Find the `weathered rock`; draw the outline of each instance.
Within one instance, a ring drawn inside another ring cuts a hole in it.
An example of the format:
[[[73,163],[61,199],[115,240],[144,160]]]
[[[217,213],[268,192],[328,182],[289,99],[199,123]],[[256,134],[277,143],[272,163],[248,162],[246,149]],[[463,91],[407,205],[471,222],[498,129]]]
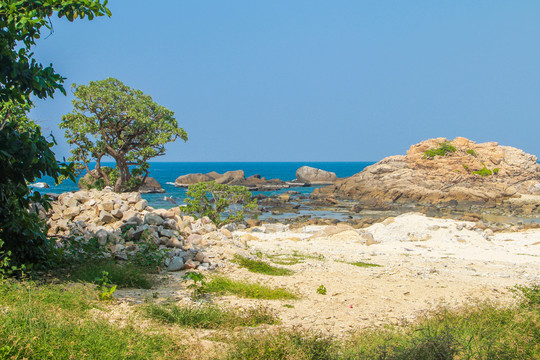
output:
[[[135,204],[135,210],[140,211],[145,210],[148,205],[148,204],[147,200],[143,199],[141,200]]]
[[[144,217],[144,223],[150,225],[159,225],[163,224],[164,220],[160,216],[155,213],[146,213]]]
[[[216,183],[219,184],[240,184],[245,180],[245,176],[244,171],[240,170],[235,170],[237,171],[229,171],[225,173],[221,176],[215,179]]]
[[[99,229],[95,234],[99,244],[103,246],[104,245],[106,244],[108,239],[108,235],[109,235],[107,231],[103,229]]]
[[[452,141],[441,138],[424,141],[410,148],[406,156],[400,155],[388,157],[349,178],[337,181],[333,186],[317,189],[313,193],[313,197],[326,197],[330,195],[342,198],[357,199],[362,202],[362,206],[374,201],[390,204],[408,203],[433,204],[443,203],[448,205],[466,203],[474,203],[478,204],[497,203],[509,198],[523,194],[540,195],[540,167],[536,157],[513,147],[501,146],[494,142],[479,144],[464,138],[457,138]],[[426,151],[437,148],[447,143],[456,149],[443,156],[426,156]]]
[[[107,224],[112,222],[113,220],[114,222],[114,218],[111,213],[110,213],[106,211],[101,211],[99,215],[99,221],[104,224]]]
[[[209,175],[198,173],[194,174],[190,174],[179,176],[175,181],[175,186],[180,187],[186,187],[190,185],[196,184],[200,182],[207,182],[212,181],[215,179]]]
[[[307,166],[303,166],[296,171],[296,180],[303,183],[316,184],[332,184],[338,179],[335,173]]]
[[[152,177],[147,177],[144,182],[139,188],[138,191],[141,193],[164,193],[165,191],[156,179]]]
[[[182,257],[180,256],[175,256],[177,257],[173,257],[168,265],[167,270],[171,272],[176,271],[182,270],[184,267],[184,261]]]

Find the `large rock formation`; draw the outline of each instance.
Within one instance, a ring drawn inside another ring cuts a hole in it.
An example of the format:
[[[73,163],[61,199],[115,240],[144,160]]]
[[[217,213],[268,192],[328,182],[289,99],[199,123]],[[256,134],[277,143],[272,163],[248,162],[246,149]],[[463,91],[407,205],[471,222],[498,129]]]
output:
[[[303,166],[296,171],[296,179],[298,182],[311,184],[316,185],[325,185],[332,184],[338,179],[335,173],[307,166]]]
[[[462,137],[449,141],[444,138],[431,139],[412,146],[405,156],[401,155],[388,157],[349,178],[337,181],[333,186],[317,189],[313,193],[313,197],[324,197],[333,196],[377,203],[394,203],[411,202],[423,204],[434,204],[451,202],[488,203],[496,203],[512,197],[518,197],[522,194],[540,195],[540,167],[536,157],[513,147],[501,146],[494,142],[478,144]]]
[[[279,179],[267,179],[259,175],[255,175],[245,178],[245,174],[243,170],[227,171],[223,175],[216,172],[212,172],[205,174],[188,174],[178,177],[175,181],[175,186],[180,187],[184,187],[201,182],[205,182],[214,181],[219,184],[246,186],[251,191],[266,191],[290,187],[287,183]]]

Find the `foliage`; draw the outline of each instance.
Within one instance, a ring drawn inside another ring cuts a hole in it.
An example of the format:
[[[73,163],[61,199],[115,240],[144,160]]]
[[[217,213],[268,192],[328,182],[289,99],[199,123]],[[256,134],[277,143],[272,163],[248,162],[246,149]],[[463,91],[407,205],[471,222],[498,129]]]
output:
[[[316,293],[321,295],[325,295],[327,294],[327,290],[325,286],[323,285],[321,285],[317,288]]]
[[[424,157],[425,158],[433,159],[436,156],[446,156],[446,154],[455,152],[456,148],[448,142],[442,142],[438,148],[425,150]]]
[[[518,298],[523,306],[533,306],[540,307],[540,284],[533,284],[529,286],[520,285],[516,285],[512,290]]]
[[[155,103],[149,95],[145,95],[142,91],[133,89],[114,78],[108,78],[100,81],[94,81],[87,85],[79,85],[73,84],[75,100],[73,100],[74,108],[72,112],[63,116],[59,127],[64,129],[69,144],[75,146],[71,151],[73,155],[69,160],[81,163],[90,175],[97,179],[102,178],[106,186],[113,185],[116,192],[134,190],[147,178],[149,165],[148,160],[165,154],[165,144],[180,138],[187,141],[187,133],[179,127],[172,111]],[[116,161],[117,178],[115,182],[111,173],[107,174],[101,166],[101,159],[106,156],[110,156]],[[90,171],[89,164],[92,160],[96,162],[95,172]],[[140,176],[141,181],[134,181]]]
[[[257,205],[255,200],[251,198],[251,194],[246,187],[240,186],[232,186],[224,184],[218,184],[214,181],[209,182],[202,182],[189,186],[186,195],[187,212],[196,215],[200,217],[207,216],[217,225],[221,225],[233,222],[243,221],[244,217],[244,211],[247,209],[256,209]]]
[[[293,300],[298,299],[297,295],[285,289],[279,288],[273,288],[243,281],[237,281],[224,277],[220,277],[218,276],[211,279],[208,283],[203,286],[202,291],[204,292],[221,294],[226,293],[235,295],[246,298],[257,299],[270,299],[268,300],[280,299]]]
[[[206,283],[204,274],[195,272],[188,272],[181,278],[185,281],[192,280],[192,283],[187,286],[188,288],[192,290],[192,298],[196,298],[202,294],[203,292],[202,290]]]
[[[208,329],[231,328],[242,326],[256,326],[262,324],[274,324],[279,321],[271,310],[261,307],[252,308],[242,311],[231,309],[223,309],[214,305],[191,306],[183,307],[171,304],[167,306],[152,304],[145,307],[146,316],[168,323],[194,328]]]
[[[9,105],[1,115],[6,116],[0,136],[0,227],[2,231],[0,235],[4,243],[4,249],[11,251],[12,259],[15,264],[28,263],[38,263],[44,260],[49,250],[49,243],[44,231],[44,223],[35,212],[29,212],[31,203],[36,203],[47,211],[50,207],[47,196],[42,197],[38,191],[32,193],[28,184],[43,176],[49,175],[58,181],[60,176],[72,176],[70,166],[57,163],[51,148],[54,145],[41,135],[40,129],[27,119],[23,109]]]
[[[489,169],[485,166],[482,169],[475,171],[472,172],[472,174],[481,175],[479,176],[486,177],[492,175],[493,175],[493,171]]]
[[[128,261],[133,264],[137,266],[145,269],[148,271],[154,269],[160,269],[163,264],[164,260],[167,256],[169,249],[159,249],[158,245],[151,241],[149,242],[142,242],[138,244],[138,251],[131,255],[128,255]]]
[[[95,280],[96,284],[97,282],[96,289],[98,292],[98,298],[103,301],[109,301],[113,299],[113,293],[116,291],[117,285],[112,284],[109,278],[109,275],[107,271],[101,271],[101,277],[97,277]]]
[[[235,254],[234,261],[236,262],[242,267],[247,268],[250,272],[259,273],[275,276],[281,276],[292,275],[294,272],[291,270],[279,267],[276,267],[259,260],[252,260]]]
[[[28,214],[29,202],[36,202],[47,208],[48,203],[46,198],[42,198],[38,192],[32,194],[28,184],[45,175],[51,176],[56,180],[63,176],[72,177],[71,168],[57,163],[50,148],[55,141],[50,142],[42,136],[39,128],[25,116],[32,105],[31,96],[41,99],[52,97],[56,89],[65,93],[62,83],[64,79],[54,71],[52,65],[45,67],[35,60],[32,48],[40,37],[43,28],[52,32],[52,24],[49,18],[55,15],[71,20],[86,17],[90,20],[97,16],[111,15],[105,4],[98,0],[51,0],[45,1],[23,0],[0,1],[0,192],[0,226],[5,248],[11,251],[15,263],[33,263],[42,262],[47,252],[47,240],[43,232],[43,225],[35,214]]]
[[[466,153],[471,155],[475,157],[477,156],[476,152],[472,149],[470,149],[466,151]]]

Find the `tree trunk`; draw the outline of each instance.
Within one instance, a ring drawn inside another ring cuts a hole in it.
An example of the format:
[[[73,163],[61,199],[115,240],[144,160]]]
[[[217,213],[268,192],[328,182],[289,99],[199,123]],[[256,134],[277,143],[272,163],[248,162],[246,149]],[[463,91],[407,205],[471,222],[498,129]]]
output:
[[[116,166],[118,170],[119,174],[119,177],[115,185],[115,192],[123,192],[126,185],[129,181],[131,178],[131,174],[129,170],[129,166],[127,165],[125,159],[122,157],[118,157],[120,158],[115,158],[116,162]]]

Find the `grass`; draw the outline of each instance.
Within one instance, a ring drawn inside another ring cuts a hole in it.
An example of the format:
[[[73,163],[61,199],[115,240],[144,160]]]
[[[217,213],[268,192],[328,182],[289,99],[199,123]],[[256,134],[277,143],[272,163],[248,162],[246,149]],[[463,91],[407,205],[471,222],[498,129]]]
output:
[[[244,298],[259,299],[276,300],[280,299],[287,300],[299,299],[298,295],[293,293],[288,290],[281,288],[273,288],[253,283],[242,281],[237,281],[224,277],[214,277],[202,287],[201,292],[224,294],[232,294]]]
[[[294,265],[298,263],[302,262],[307,259],[316,259],[321,261],[325,259],[323,255],[316,256],[307,254],[302,254],[294,250],[292,254],[280,254],[272,255],[268,254],[266,255],[273,263],[281,265]]]
[[[101,277],[102,271],[106,271],[109,275],[109,279],[112,284],[118,285],[118,288],[135,288],[150,289],[154,283],[148,274],[148,268],[138,266],[132,263],[118,264],[109,260],[93,263],[87,263],[70,269],[67,276],[69,280],[73,281],[90,282],[94,282],[97,278]]]
[[[5,281],[0,283],[0,359],[145,359],[149,358],[164,359],[176,357],[185,351],[167,336],[147,335],[129,325],[121,328],[112,325],[105,319],[100,319],[92,316],[89,310],[97,306],[93,287],[79,285],[75,286],[57,285],[39,285],[29,282],[18,283]]]
[[[153,304],[145,307],[145,311],[148,317],[168,323],[194,328],[209,329],[213,329],[234,328],[240,326],[256,326],[262,324],[277,324],[279,321],[273,312],[268,309],[263,307],[251,308],[244,311],[229,309],[223,309],[214,305],[193,306],[183,307],[175,305],[159,305]]]
[[[436,156],[440,156],[442,157],[446,156],[446,154],[455,152],[456,148],[448,142],[442,142],[439,146],[438,148],[430,149],[426,150],[424,153],[424,158],[427,158],[432,159]]]
[[[276,323],[275,315],[263,308],[242,311],[221,309],[213,306],[189,307],[136,305],[148,312],[150,324],[140,328],[129,318],[119,327],[107,319],[110,306],[95,300],[94,286],[78,284],[45,285],[27,281],[20,282],[2,280],[0,284],[0,359],[164,359],[193,358],[193,354],[214,359],[331,359],[335,360],[360,359],[410,360],[415,359],[437,360],[472,359],[540,359],[540,285],[516,286],[514,290],[519,301],[517,306],[499,307],[492,304],[478,303],[456,310],[441,309],[422,320],[399,328],[377,328],[360,331],[344,339],[333,338],[313,332],[294,329],[266,329],[260,332],[236,332],[236,327]],[[152,325],[153,320],[198,328],[228,330],[219,340],[223,353],[220,358],[210,351],[202,354],[196,344],[190,341],[182,341],[187,345],[179,345],[183,337],[169,328]],[[95,308],[100,310],[101,316],[96,316]],[[245,288],[245,283],[236,283],[241,288]]]
[[[292,275],[294,272],[291,270],[279,267],[273,266],[265,262],[259,260],[255,260],[249,259],[235,254],[234,261],[242,267],[246,268],[251,272],[274,276],[283,276]]]
[[[347,264],[359,267],[381,267],[381,265],[359,261],[355,262],[346,262]]]

